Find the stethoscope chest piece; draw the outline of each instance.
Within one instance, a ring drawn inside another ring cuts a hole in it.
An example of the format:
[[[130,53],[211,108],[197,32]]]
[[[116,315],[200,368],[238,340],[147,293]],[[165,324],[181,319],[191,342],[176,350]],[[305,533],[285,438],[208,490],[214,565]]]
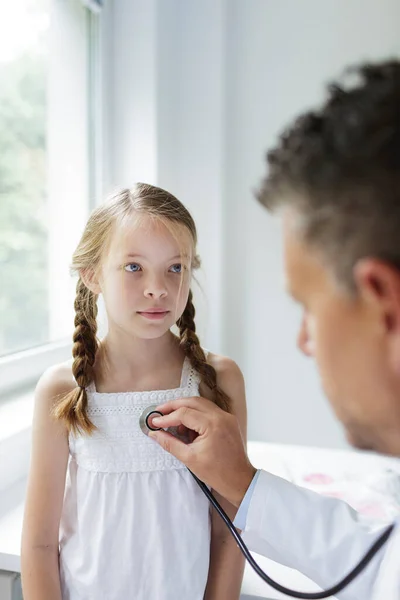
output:
[[[150,423],[151,421],[151,417],[158,416],[165,416],[159,411],[155,409],[158,408],[154,405],[152,406],[148,406],[142,413],[139,420],[140,427],[142,431],[145,435],[148,435],[150,431],[156,431],[160,429],[160,428],[153,427]]]

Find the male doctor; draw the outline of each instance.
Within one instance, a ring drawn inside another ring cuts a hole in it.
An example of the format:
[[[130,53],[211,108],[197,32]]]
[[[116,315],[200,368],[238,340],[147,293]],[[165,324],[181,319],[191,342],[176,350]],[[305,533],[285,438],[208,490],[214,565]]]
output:
[[[282,135],[277,146],[267,154],[268,172],[258,195],[259,201],[271,211],[279,210],[282,219],[284,243],[284,265],[289,292],[304,310],[298,341],[300,349],[315,359],[325,391],[352,445],[400,457],[400,62],[393,61],[352,69],[342,83],[329,87],[329,95],[323,107],[302,115]],[[303,572],[324,588],[332,586],[351,570],[383,530],[367,528],[345,502],[320,496],[263,471],[256,471],[247,457],[236,419],[205,399],[191,398],[174,401],[161,407],[166,416],[152,421],[155,426],[164,428],[181,424],[199,434],[192,444],[186,445],[161,430],[151,436],[184,463],[199,477],[238,508],[235,525],[241,529],[250,549]],[[396,527],[388,541],[362,574],[338,596],[344,600],[400,600],[400,527]]]

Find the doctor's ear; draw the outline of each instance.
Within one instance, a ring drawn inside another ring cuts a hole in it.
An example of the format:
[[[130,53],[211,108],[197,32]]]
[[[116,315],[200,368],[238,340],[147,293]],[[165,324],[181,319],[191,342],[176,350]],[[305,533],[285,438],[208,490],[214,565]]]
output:
[[[98,295],[101,293],[101,289],[99,281],[98,275],[94,269],[90,268],[91,269],[85,269],[80,271],[79,275],[82,280],[86,286],[93,294]]]
[[[386,329],[392,332],[396,331],[400,333],[400,270],[389,263],[378,259],[368,258],[359,261],[354,268],[354,279],[359,297],[366,302],[367,306],[374,311]]]

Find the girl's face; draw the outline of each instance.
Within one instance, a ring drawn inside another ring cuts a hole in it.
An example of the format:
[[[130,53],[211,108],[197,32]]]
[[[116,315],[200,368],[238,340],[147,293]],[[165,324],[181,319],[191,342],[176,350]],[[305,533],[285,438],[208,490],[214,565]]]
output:
[[[147,215],[140,215],[139,224],[134,222],[127,227],[118,226],[114,232],[109,250],[104,258],[99,279],[99,284],[104,300],[110,329],[115,328],[123,332],[145,339],[154,339],[162,336],[173,326],[183,313],[187,302],[191,280],[191,269],[193,250],[193,245],[190,234],[184,226],[176,226],[179,242],[163,223]]]

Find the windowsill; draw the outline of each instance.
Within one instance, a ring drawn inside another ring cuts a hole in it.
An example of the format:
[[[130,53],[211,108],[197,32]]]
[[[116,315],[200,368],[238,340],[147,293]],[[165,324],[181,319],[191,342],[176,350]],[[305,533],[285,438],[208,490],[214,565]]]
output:
[[[0,509],[0,570],[8,571],[20,573],[20,547],[26,485],[26,477],[7,490],[7,494],[2,494]]]
[[[7,438],[31,427],[33,411],[33,399],[34,389],[30,386],[29,388],[12,394],[9,399],[0,404],[0,443]]]
[[[30,387],[14,393],[0,403],[0,570],[20,572],[20,544],[24,502],[30,455],[31,435],[31,427],[34,402],[33,398],[34,390]]]
[[[29,470],[30,447],[31,443],[31,429],[34,401],[33,399],[34,391],[31,386],[15,393],[0,404],[0,496],[4,497],[4,491],[9,489],[20,480],[26,478]],[[1,502],[0,504],[0,518],[1,516]]]

